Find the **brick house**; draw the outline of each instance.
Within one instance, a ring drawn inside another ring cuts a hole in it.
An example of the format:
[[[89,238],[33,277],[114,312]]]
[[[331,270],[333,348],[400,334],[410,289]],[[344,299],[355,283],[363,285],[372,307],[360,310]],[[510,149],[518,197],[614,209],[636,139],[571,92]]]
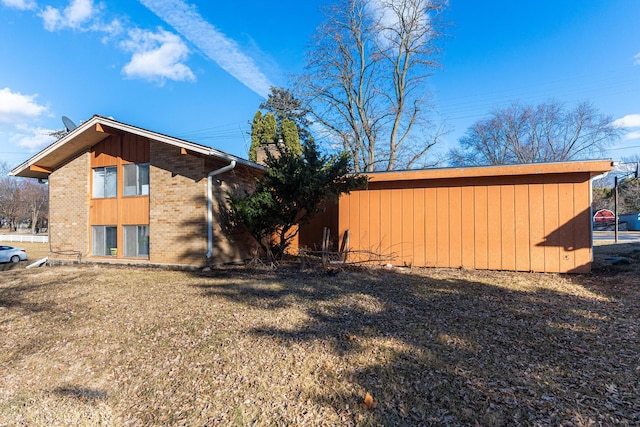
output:
[[[237,192],[250,191],[265,167],[214,149],[133,126],[112,119],[96,115],[13,170],[10,175],[48,180],[50,201],[49,220],[50,257],[51,262],[72,260],[145,264],[197,266],[237,261],[249,258],[255,252],[255,245],[247,233],[231,229],[226,222],[226,191]]]

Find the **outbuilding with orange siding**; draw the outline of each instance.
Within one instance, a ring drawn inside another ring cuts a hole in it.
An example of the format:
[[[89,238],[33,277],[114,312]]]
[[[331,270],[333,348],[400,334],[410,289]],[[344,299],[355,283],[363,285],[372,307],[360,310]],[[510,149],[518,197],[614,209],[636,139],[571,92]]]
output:
[[[332,223],[330,216],[337,216],[337,232],[340,237],[349,229],[349,261],[365,261],[370,258],[396,265],[428,267],[461,267],[477,269],[572,273],[586,273],[590,271],[592,259],[591,210],[591,177],[611,170],[612,164],[610,160],[554,163],[370,173],[368,188],[342,196],[335,211],[312,224],[310,228]],[[310,230],[301,230],[301,245]]]

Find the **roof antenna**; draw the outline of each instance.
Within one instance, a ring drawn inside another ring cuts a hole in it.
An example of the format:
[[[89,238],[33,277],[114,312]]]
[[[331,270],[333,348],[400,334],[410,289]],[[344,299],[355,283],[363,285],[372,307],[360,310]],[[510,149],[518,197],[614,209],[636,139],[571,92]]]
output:
[[[62,130],[56,130],[48,133],[49,136],[55,137],[57,141],[58,140],[62,138],[77,127],[75,123],[72,120],[65,116],[62,116],[62,121],[66,129]]]
[[[62,116],[62,121],[66,129],[66,131],[67,133],[72,131],[77,128],[77,125],[70,119],[66,116]]]

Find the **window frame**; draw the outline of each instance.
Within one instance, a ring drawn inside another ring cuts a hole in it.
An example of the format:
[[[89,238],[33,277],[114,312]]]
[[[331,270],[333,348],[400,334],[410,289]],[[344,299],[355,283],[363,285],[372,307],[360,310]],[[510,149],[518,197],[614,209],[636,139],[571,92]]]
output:
[[[123,257],[130,258],[137,258],[148,259],[150,250],[150,232],[148,224],[140,224],[138,225],[123,225],[122,228],[123,253]],[[128,233],[127,229],[134,231],[135,245],[135,254],[132,255],[128,243]],[[146,238],[146,246],[141,244],[141,238],[144,242]],[[141,251],[141,246],[146,249],[146,253]],[[146,233],[141,233],[141,229],[146,229]]]
[[[130,197],[149,196],[150,188],[150,163],[146,162],[147,163],[131,163],[122,165],[123,181],[123,197]],[[127,185],[128,177],[127,170],[131,168],[135,168],[135,185]],[[141,182],[141,175],[141,169],[146,167],[146,183]],[[135,188],[135,194],[129,194],[128,189],[132,188]]]
[[[115,198],[118,196],[118,166],[102,166],[92,168],[92,198],[96,199]],[[97,179],[98,171],[102,171],[103,174],[100,180],[102,181],[102,187],[100,192],[97,192],[98,189],[97,184],[99,180]],[[114,172],[114,173],[111,177],[115,182],[111,182],[109,178],[109,171]],[[113,188],[108,187],[108,184],[113,184]],[[112,189],[112,192],[107,191]]]
[[[118,240],[117,237],[117,225],[91,225],[92,235],[92,245],[91,252],[92,256],[117,257]],[[111,251],[112,247],[116,249],[116,254],[112,256]],[[100,246],[101,251],[95,251]],[[109,230],[113,230],[109,236]],[[98,231],[101,231],[101,235],[99,235]],[[112,245],[109,243],[115,243]]]

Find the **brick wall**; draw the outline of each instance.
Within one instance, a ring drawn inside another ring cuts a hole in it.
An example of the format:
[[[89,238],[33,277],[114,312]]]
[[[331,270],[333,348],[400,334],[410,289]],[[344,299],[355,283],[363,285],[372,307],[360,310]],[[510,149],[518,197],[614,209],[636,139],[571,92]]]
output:
[[[255,253],[256,245],[247,232],[229,227],[228,218],[227,191],[243,193],[252,189],[254,185],[254,171],[240,165],[233,170],[214,177],[213,186],[213,257],[207,261],[207,175],[210,171],[226,166],[228,162],[191,154],[182,155],[180,149],[163,143],[150,141],[150,193],[149,200],[150,264],[188,265],[200,266],[208,264],[217,264],[248,259]],[[86,151],[50,174],[50,231],[51,251],[50,258],[52,262],[85,259],[91,255],[89,215],[90,187],[90,154]]]
[[[49,217],[49,235],[51,251],[49,257],[52,262],[61,261],[77,260],[79,255],[83,259],[90,254],[89,239],[89,216],[88,203],[90,191],[90,156],[89,152],[83,152],[60,168],[51,173],[49,177],[50,200]]]
[[[232,193],[238,195],[243,195],[255,189],[255,171],[238,164],[233,170],[213,177],[213,227],[213,254],[210,263],[215,264],[249,259],[255,256],[258,246],[254,239],[242,227],[232,228],[229,223],[229,216],[227,194]],[[206,165],[207,173],[211,171],[227,165],[229,163],[208,161]]]
[[[194,154],[181,154],[180,149],[163,143],[151,141],[150,152],[150,262],[161,264],[184,264],[201,266],[208,263],[215,264],[234,261],[248,258],[253,250],[252,242],[247,234],[229,228],[227,220],[226,191],[239,191],[251,188],[253,181],[251,174],[242,165],[233,170],[214,177],[213,187],[214,193],[213,214],[213,256],[211,260],[206,260],[207,246],[207,176],[210,171],[226,166],[228,162],[210,159]]]
[[[204,264],[206,251],[206,240],[201,237],[206,235],[206,209],[202,208],[206,190],[206,177],[203,158],[189,155],[182,155],[179,148],[151,140],[150,148],[150,262],[164,264],[187,264],[200,265]]]

